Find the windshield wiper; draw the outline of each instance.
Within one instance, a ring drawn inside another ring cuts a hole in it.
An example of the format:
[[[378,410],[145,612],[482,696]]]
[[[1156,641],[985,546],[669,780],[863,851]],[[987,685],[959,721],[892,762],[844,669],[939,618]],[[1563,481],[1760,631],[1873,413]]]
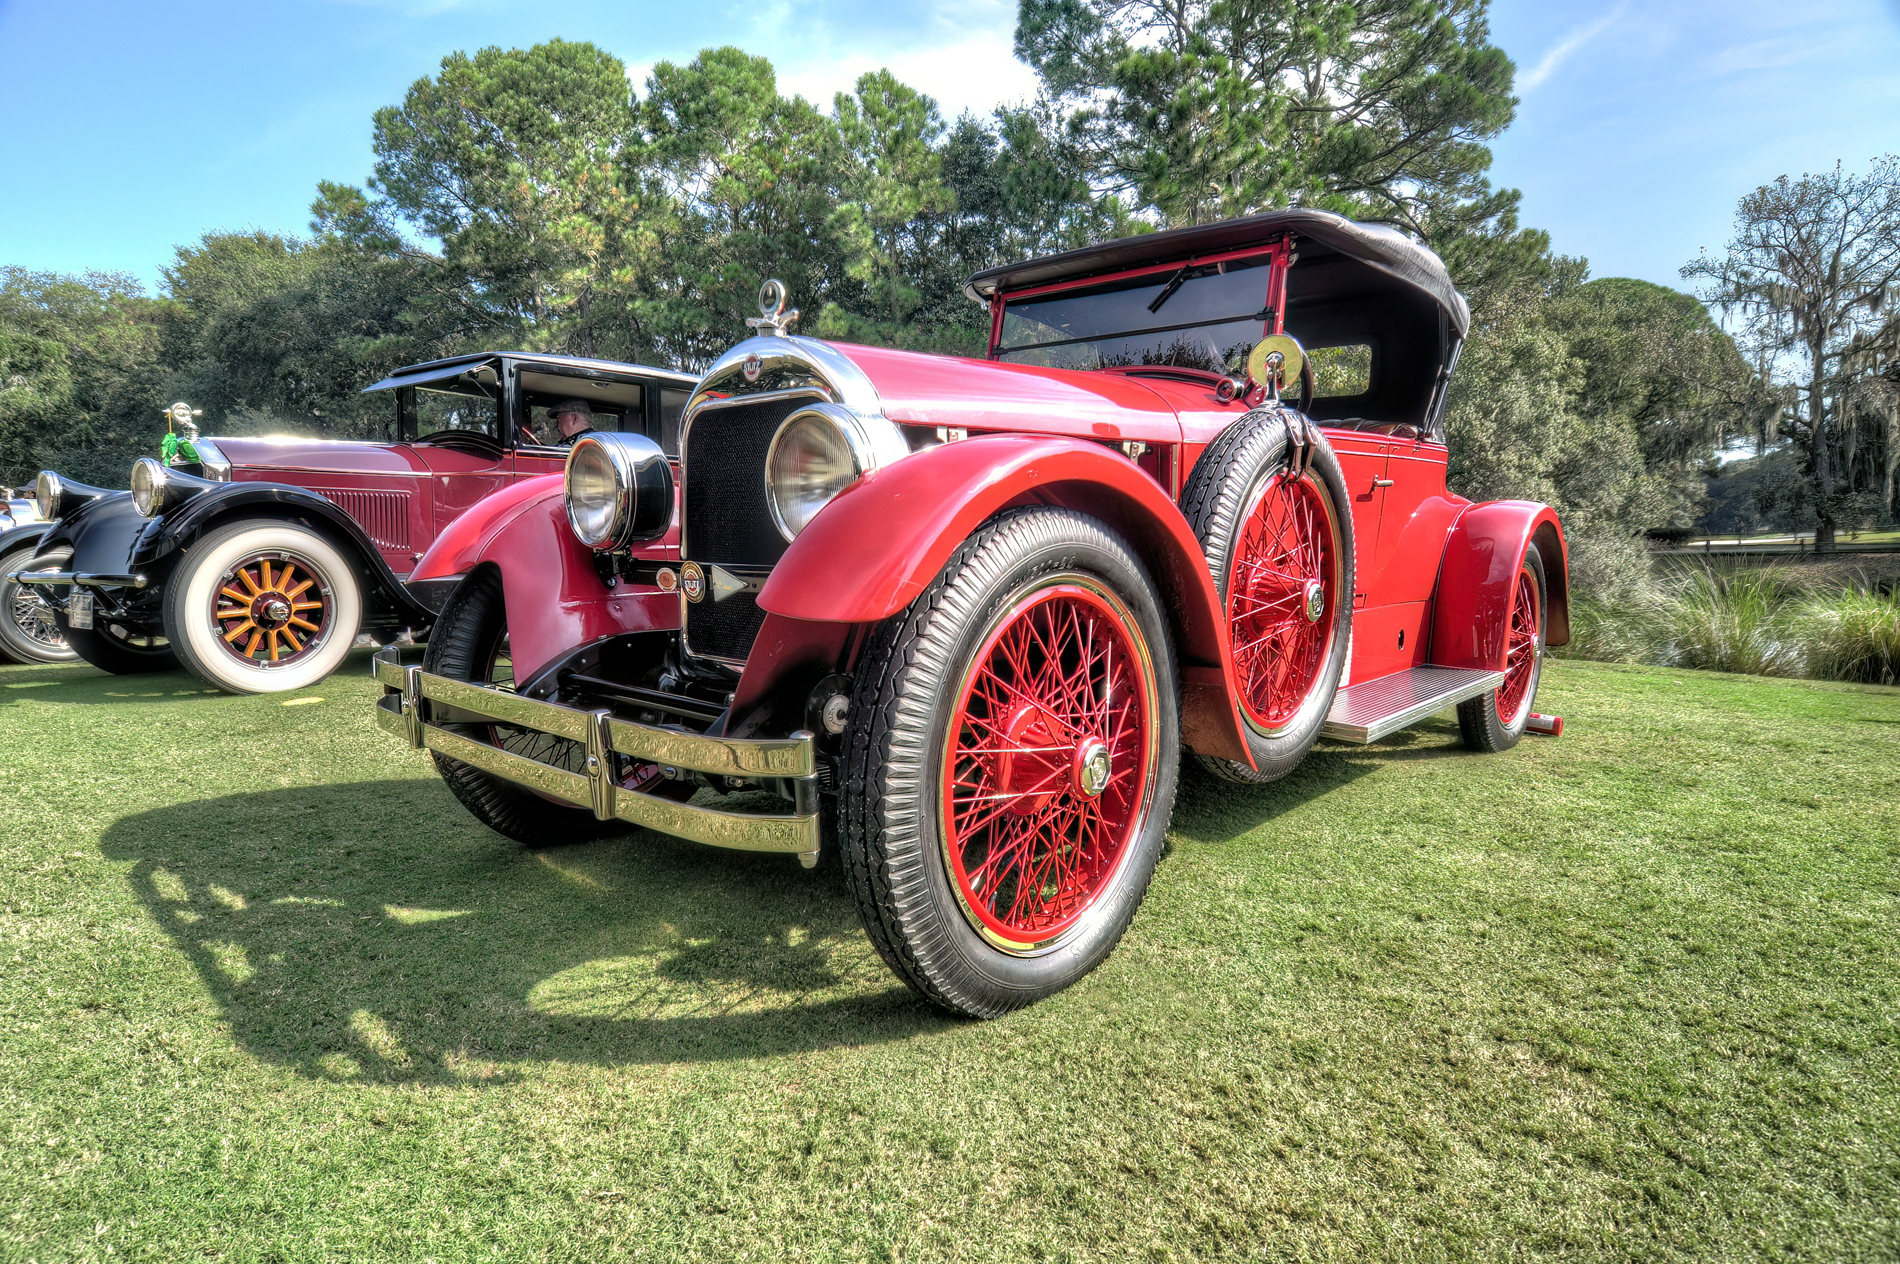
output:
[[[1165,285],[1148,306],[1149,313],[1156,313],[1174,294],[1188,278],[1193,265],[1184,265]]]

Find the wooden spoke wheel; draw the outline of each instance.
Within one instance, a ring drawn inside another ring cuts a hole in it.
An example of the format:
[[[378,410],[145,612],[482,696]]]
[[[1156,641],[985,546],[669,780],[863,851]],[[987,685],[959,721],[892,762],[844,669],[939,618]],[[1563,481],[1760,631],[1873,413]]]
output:
[[[839,851],[862,918],[879,953],[919,994],[946,1010],[973,1018],[999,1015],[1066,987],[1098,964],[1125,932],[1142,900],[1161,852],[1179,765],[1178,697],[1172,648],[1149,575],[1124,541],[1096,520],[1067,510],[1032,508],[1000,513],[963,544],[926,592],[880,628],[859,669],[841,762]]]
[[[350,652],[360,626],[362,606],[356,560],[319,533],[298,523],[248,519],[215,530],[188,546],[165,584],[163,625],[183,664],[209,683],[233,693],[275,692],[306,687],[332,673]]]
[[[1351,628],[1354,553],[1351,521],[1343,476],[1330,444],[1314,429],[1311,459],[1295,471],[1288,455],[1288,414],[1276,406],[1249,413],[1222,432],[1197,461],[1181,499],[1182,509],[1200,541],[1226,612],[1234,681],[1251,764],[1196,753],[1201,765],[1224,779],[1246,783],[1269,782],[1290,772],[1316,741],[1344,670]],[[1306,430],[1307,422],[1293,414],[1295,429]]]
[[[218,640],[228,654],[247,666],[287,665],[319,650],[334,621],[335,601],[319,570],[307,560],[279,549],[240,559],[224,573],[214,599],[213,621],[218,625]]]
[[[1547,620],[1547,576],[1539,549],[1533,542],[1528,547],[1511,590],[1511,603],[1502,627],[1504,680],[1496,689],[1458,706],[1461,736],[1470,749],[1492,753],[1510,749],[1521,738],[1533,708],[1540,678]]]

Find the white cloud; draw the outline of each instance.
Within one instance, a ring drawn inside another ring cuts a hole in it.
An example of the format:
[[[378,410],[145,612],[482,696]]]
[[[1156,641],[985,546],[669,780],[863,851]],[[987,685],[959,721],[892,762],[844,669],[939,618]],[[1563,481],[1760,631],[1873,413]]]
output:
[[[1552,47],[1532,69],[1518,78],[1515,86],[1521,91],[1528,92],[1537,89],[1580,48],[1622,18],[1629,6],[1629,0],[1622,0],[1613,9],[1595,21],[1572,29],[1559,43]]]
[[[821,55],[775,57],[780,91],[786,95],[799,94],[828,110],[836,92],[848,92],[862,73],[888,68],[898,80],[936,99],[945,119],[953,119],[966,109],[984,117],[998,104],[1033,100],[1037,84],[1035,72],[1013,57],[1010,28],[973,31],[956,41],[904,52],[884,52],[856,49]]]

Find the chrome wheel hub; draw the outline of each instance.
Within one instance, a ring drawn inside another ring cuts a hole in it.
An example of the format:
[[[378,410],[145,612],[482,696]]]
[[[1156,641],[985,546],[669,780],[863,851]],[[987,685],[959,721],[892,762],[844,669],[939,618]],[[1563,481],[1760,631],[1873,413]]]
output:
[[[1309,623],[1317,623],[1325,613],[1326,602],[1323,585],[1315,580],[1309,580],[1305,586],[1303,613]]]
[[[1088,739],[1077,745],[1075,758],[1074,777],[1077,790],[1084,796],[1090,798],[1099,797],[1108,785],[1112,775],[1112,759],[1107,745],[1099,739]]]

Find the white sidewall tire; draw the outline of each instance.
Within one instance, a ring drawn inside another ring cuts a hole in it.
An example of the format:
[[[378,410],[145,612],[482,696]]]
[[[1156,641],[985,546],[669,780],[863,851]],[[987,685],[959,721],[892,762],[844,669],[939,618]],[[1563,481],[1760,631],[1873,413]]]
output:
[[[168,639],[183,662],[206,682],[232,693],[267,693],[299,689],[322,680],[337,669],[350,652],[361,625],[362,605],[357,570],[351,559],[322,536],[306,528],[280,523],[247,523],[217,531],[190,546],[171,578],[164,607]],[[248,556],[277,550],[301,556],[319,569],[330,588],[333,610],[325,641],[310,657],[279,668],[246,667],[223,647],[209,614],[225,571]]]

